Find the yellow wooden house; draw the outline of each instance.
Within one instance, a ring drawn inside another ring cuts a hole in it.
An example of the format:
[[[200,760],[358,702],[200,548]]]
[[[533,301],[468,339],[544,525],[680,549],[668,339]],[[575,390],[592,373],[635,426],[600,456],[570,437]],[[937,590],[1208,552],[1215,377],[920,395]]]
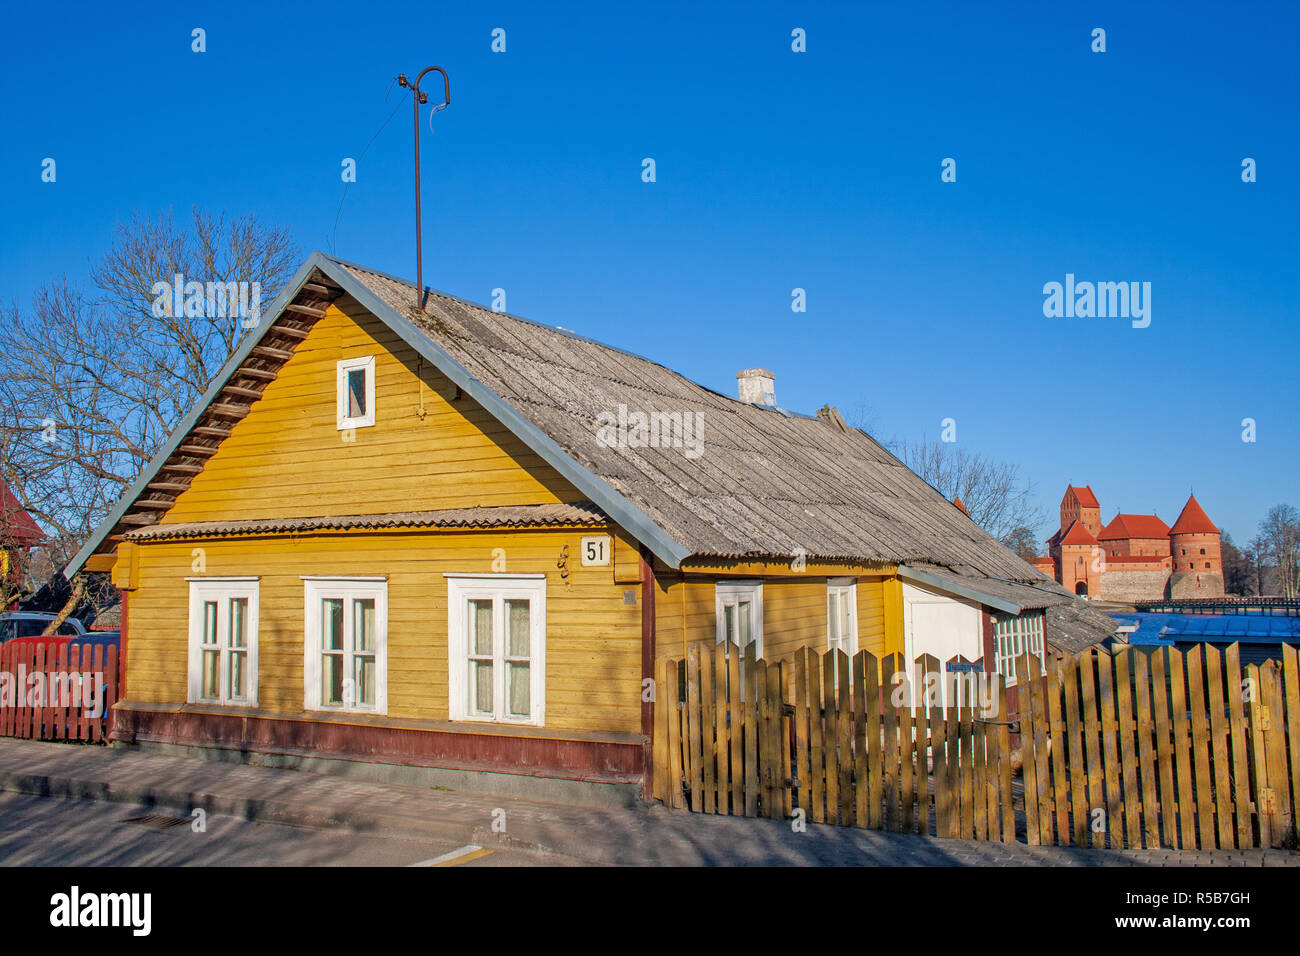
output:
[[[776,405],[770,372],[741,372],[738,399],[713,392],[652,361],[567,332],[426,290],[421,309],[407,282],[317,253],[309,259],[69,569],[109,570],[122,593],[122,701],[115,710],[115,739],[127,744],[175,745],[278,758],[438,768],[500,790],[508,775],[638,786],[648,776],[654,728],[651,682],[657,657],[682,655],[692,642],[719,643],[779,658],[802,646],[986,660],[990,668],[1050,639],[1047,610],[1072,600],[830,407],[812,417]]]

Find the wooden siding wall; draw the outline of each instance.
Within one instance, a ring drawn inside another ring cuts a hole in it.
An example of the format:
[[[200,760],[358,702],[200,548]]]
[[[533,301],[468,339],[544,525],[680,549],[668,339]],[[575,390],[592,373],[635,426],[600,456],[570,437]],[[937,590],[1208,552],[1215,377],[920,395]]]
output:
[[[879,656],[902,651],[901,643],[897,646],[890,645],[887,639],[885,602],[886,581],[878,578],[872,579],[859,579],[857,593],[858,626],[859,636],[858,649]]]
[[[827,649],[827,578],[822,576],[763,579],[764,625],[764,656],[771,660],[789,656],[800,647],[807,647],[821,653]],[[684,658],[691,643],[716,641],[715,583],[723,578],[690,576],[685,578],[660,577],[656,603],[657,657]],[[877,654],[886,652],[884,579],[878,577],[859,577],[857,591],[859,648]]]
[[[133,549],[144,586],[131,595],[130,698],[133,702],[178,703],[186,700],[188,584],[201,547],[206,577],[258,575],[260,579],[258,709],[288,716],[303,714],[304,588],[300,575],[375,575],[388,577],[388,717],[448,719],[448,641],[446,572],[487,573],[493,570],[494,549],[504,548],[507,573],[547,573],[546,722],[547,729],[635,733],[639,731],[641,650],[639,587],[614,584],[612,566],[583,568],[578,559],[580,537],[593,530],[344,533],[299,536],[149,543]],[[569,547],[568,578],[562,578],[556,562],[563,546]],[[637,593],[637,603],[623,603],[626,589]]]
[[[252,408],[164,518],[162,523],[353,514],[582,500],[582,496],[468,397],[455,398],[456,388],[385,326],[349,300],[342,300],[347,313],[332,305]],[[352,442],[336,426],[336,362],[369,355],[376,356],[376,425],[355,429]]]

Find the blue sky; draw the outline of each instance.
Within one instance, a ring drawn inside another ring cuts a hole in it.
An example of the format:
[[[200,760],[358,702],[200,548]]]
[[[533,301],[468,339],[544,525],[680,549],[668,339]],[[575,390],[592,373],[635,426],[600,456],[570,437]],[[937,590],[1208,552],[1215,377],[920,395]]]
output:
[[[26,303],[38,285],[62,272],[81,278],[121,217],[197,205],[287,225],[300,243],[413,279],[411,117],[392,77],[436,62],[451,72],[453,101],[424,138],[425,282],[482,303],[504,287],[509,310],[634,350],[730,395],[738,368],[772,368],[781,405],[809,413],[829,401],[852,419],[864,408],[880,438],[936,438],[950,416],[962,447],[1020,463],[1052,517],[1066,482],[1092,483],[1108,520],[1117,508],[1174,518],[1192,486],[1212,518],[1243,542],[1272,503],[1298,500],[1296,245],[1300,7],[1297,3],[1027,4],[580,4],[318,2],[242,4],[28,6],[7,10],[0,110],[6,145],[0,153],[0,300]],[[1151,327],[1112,318],[1045,318],[1042,286],[1072,273],[1082,280],[1151,282]],[[360,158],[333,240],[344,157]],[[57,159],[57,183],[41,183],[42,158]],[[1241,182],[1242,158],[1257,160],[1258,182]],[[207,53],[191,52],[192,28],[207,30]],[[939,181],[943,158],[957,160],[957,182]],[[793,288],[806,289],[807,313],[790,311]],[[491,52],[491,30],[506,29],[506,53]],[[792,29],[806,30],[807,53],[791,51]],[[657,182],[641,182],[643,158],[655,158]],[[1257,420],[1257,442],[1240,440],[1245,417]],[[1090,51],[1095,27],[1106,29],[1106,53]]]

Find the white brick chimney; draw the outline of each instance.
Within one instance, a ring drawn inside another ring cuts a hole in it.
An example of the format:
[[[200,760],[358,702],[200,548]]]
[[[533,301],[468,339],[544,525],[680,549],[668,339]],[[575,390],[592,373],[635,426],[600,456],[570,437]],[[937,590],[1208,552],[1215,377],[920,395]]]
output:
[[[761,368],[740,370],[737,374],[738,384],[738,391],[740,400],[747,403],[772,407],[776,407],[776,403],[774,391],[774,376],[772,372]]]

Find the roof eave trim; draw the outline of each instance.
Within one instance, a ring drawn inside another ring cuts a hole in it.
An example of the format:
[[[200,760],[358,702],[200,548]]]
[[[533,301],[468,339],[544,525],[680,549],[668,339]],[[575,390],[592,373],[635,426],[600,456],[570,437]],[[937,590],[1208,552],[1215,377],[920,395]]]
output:
[[[957,583],[902,564],[898,569],[898,574],[901,578],[976,601],[982,605],[1013,615],[1018,615],[1024,610],[1023,606],[999,597],[984,592],[973,586]]]
[[[96,529],[89,540],[62,571],[65,578],[70,580],[98,548],[175,451],[234,373],[243,363],[280,317],[286,306],[296,298],[313,270],[322,266],[323,256],[314,252],[290,280],[268,309],[262,313],[264,320],[258,333],[246,337],[214,378],[208,389],[185,416],[128,491],[124,493],[108,516]]]

